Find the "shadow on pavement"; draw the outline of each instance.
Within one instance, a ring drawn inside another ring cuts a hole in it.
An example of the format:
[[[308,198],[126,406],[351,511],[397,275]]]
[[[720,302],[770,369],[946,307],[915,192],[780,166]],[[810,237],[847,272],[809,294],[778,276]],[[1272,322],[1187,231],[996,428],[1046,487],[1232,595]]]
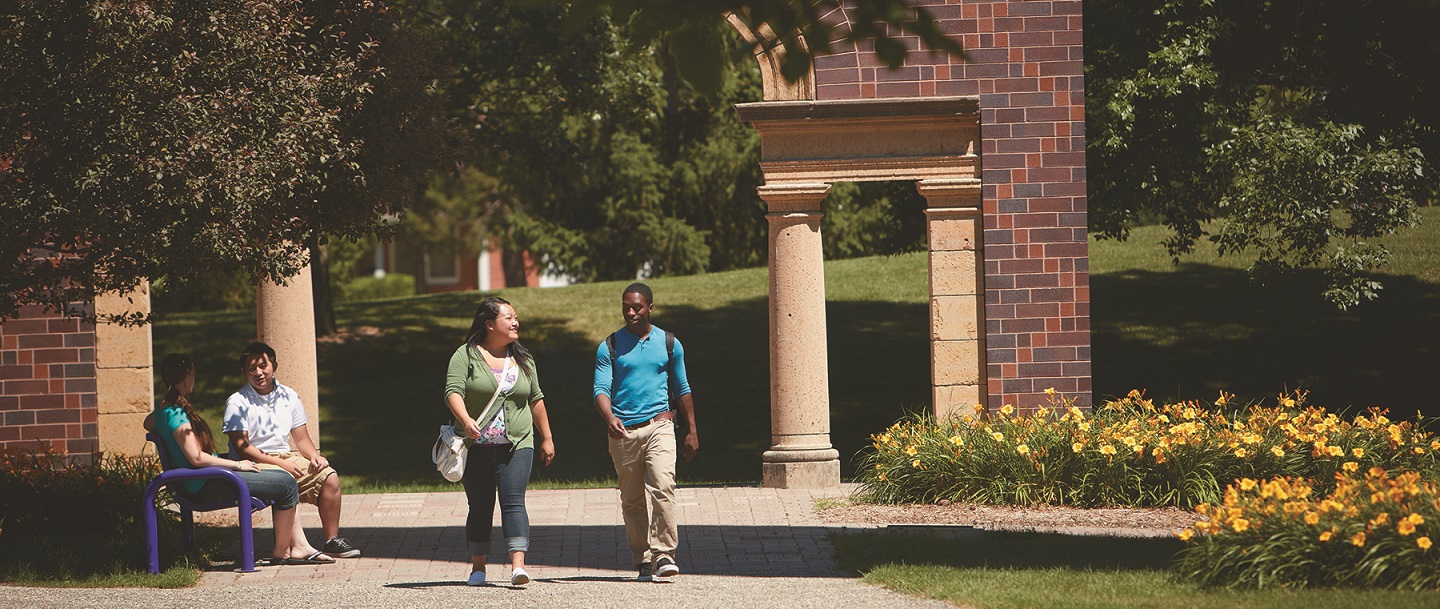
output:
[[[1169,567],[1185,544],[1174,537],[1128,537],[999,531],[982,531],[977,529],[967,535],[942,534],[924,535],[911,532],[869,531],[838,533],[832,536],[836,560],[842,569],[853,572],[865,571],[884,564],[928,564],[961,567],[1057,568],[1109,570],[1163,570]]]
[[[841,573],[835,569],[829,534],[836,529],[819,526],[771,526],[681,525],[676,558],[684,574],[742,575],[772,577],[835,577]],[[622,525],[532,525],[526,564],[547,567],[612,570],[628,574],[633,571]],[[463,526],[420,526],[364,527],[343,527],[342,534],[364,553],[358,560],[416,560],[451,562],[461,565],[471,562]],[[505,552],[504,540],[497,525],[491,537],[490,564],[502,563]],[[626,581],[630,576],[587,575],[536,579],[550,581]],[[269,548],[274,543],[271,529],[256,529],[256,549]],[[308,531],[313,541],[317,536],[315,531]],[[237,551],[232,547],[225,558]],[[424,582],[406,585],[421,586]]]

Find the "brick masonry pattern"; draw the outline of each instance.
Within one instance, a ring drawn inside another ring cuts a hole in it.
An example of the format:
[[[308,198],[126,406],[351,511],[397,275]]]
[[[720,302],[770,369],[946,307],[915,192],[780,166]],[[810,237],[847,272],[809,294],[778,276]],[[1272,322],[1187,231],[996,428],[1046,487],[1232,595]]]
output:
[[[47,312],[38,306],[25,306],[18,318],[0,323],[0,450],[52,451],[72,456],[87,457],[98,450],[95,333],[93,324]]]
[[[1081,1],[1050,0],[983,1],[967,0],[913,0],[910,5],[925,7],[946,33],[959,39],[968,54],[965,60],[923,48],[915,36],[898,37],[911,51],[902,67],[892,70],[880,63],[869,44],[833,44],[832,53],[815,58],[816,97],[821,100],[978,95],[980,104],[988,394],[991,408],[1008,403],[1025,409],[1046,403],[1047,387],[1078,399],[1083,406],[1091,403],[1087,214],[1082,63],[1083,59]],[[847,3],[826,18],[837,25],[837,39],[846,32]]]

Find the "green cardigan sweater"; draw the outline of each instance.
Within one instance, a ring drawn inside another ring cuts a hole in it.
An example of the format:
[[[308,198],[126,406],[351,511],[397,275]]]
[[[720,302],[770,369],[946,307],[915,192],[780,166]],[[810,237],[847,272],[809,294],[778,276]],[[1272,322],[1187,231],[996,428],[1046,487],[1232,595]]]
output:
[[[461,344],[451,357],[446,376],[445,400],[452,394],[460,394],[471,418],[479,419],[497,388],[497,382],[487,363],[477,349],[467,344]],[[507,435],[513,450],[533,448],[534,444],[532,405],[544,398],[537,375],[526,373],[522,366],[517,382],[512,390],[500,396],[496,401],[503,403]],[[457,433],[464,436],[464,429],[457,426]]]

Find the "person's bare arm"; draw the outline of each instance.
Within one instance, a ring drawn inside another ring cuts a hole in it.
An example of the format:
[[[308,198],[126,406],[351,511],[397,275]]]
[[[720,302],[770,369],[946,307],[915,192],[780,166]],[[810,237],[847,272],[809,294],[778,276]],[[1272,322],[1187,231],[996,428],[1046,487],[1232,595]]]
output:
[[[303,424],[292,429],[290,433],[291,441],[297,451],[309,461],[311,473],[320,471],[329,465],[328,460],[320,454],[309,434],[307,425]]]
[[[196,467],[220,467],[237,471],[258,471],[256,464],[249,460],[236,461],[219,457],[204,451],[197,436],[189,423],[185,423],[174,430],[173,435],[181,451],[189,463]]]
[[[299,467],[288,461],[275,457],[266,454],[248,441],[248,432],[238,430],[227,433],[232,447],[239,455],[251,461],[280,467],[297,479],[301,478],[305,474]]]
[[[683,455],[686,461],[692,460],[698,451],[699,447],[698,435],[693,403],[693,393],[686,393],[678,398],[680,414],[686,423],[687,433],[683,441]]]
[[[623,437],[625,429],[623,423],[613,414],[611,397],[603,393],[595,396],[595,406],[606,426],[607,434],[612,438],[618,439]]]

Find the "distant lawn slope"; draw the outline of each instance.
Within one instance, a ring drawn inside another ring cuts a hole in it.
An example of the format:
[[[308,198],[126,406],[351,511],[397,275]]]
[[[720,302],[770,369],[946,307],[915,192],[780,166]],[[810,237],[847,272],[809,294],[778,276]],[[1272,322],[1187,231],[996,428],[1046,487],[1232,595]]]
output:
[[[1092,319],[1095,393],[1098,398],[1146,387],[1154,397],[1210,398],[1222,387],[1246,397],[1266,398],[1287,387],[1310,388],[1314,402],[1331,407],[1383,405],[1406,417],[1418,409],[1440,410],[1427,404],[1430,377],[1440,366],[1440,209],[1424,209],[1427,224],[1388,242],[1397,254],[1380,301],[1343,314],[1319,299],[1319,275],[1311,274],[1275,287],[1254,287],[1231,261],[1200,253],[1174,267],[1158,244],[1160,230],[1141,227],[1127,243],[1092,242]],[[468,292],[344,304],[336,311],[342,327],[377,327],[381,332],[319,345],[323,447],[351,486],[445,486],[427,460],[438,425],[448,418],[441,398],[445,363],[463,337],[481,295]],[[680,464],[681,481],[753,483],[760,478],[760,453],[769,446],[768,340],[765,268],[650,280],[656,294],[655,324],[676,333],[684,344],[699,415],[702,450],[694,462]],[[925,254],[827,262],[826,269],[832,436],[848,478],[854,454],[868,444],[868,437],[908,411],[928,408],[929,390]],[[613,476],[599,421],[590,400],[595,346],[620,325],[619,294],[626,282],[609,282],[558,288],[501,290],[498,294],[514,303],[522,320],[521,339],[535,351],[557,443],[557,462],[535,474],[546,483],[571,483]],[[217,428],[225,397],[243,383],[235,356],[255,336],[253,311],[172,315],[154,327],[155,356],[178,350],[194,355],[199,366],[195,404]],[[279,378],[284,382],[286,355],[281,352]]]
[[[1141,227],[1124,243],[1091,240],[1093,384],[1096,397],[1125,394],[1131,387],[1148,388],[1152,398],[1213,398],[1221,387],[1245,397],[1273,399],[1276,392],[1298,388],[1310,390],[1312,402],[1334,409],[1386,406],[1398,417],[1413,417],[1417,410],[1440,417],[1430,381],[1440,372],[1440,207],[1422,208],[1423,224],[1384,241],[1395,257],[1383,276],[1380,298],[1343,313],[1321,299],[1324,276],[1310,271],[1266,287],[1249,282],[1242,261],[1218,257],[1207,247],[1174,265],[1159,244],[1165,236],[1161,227]]]

